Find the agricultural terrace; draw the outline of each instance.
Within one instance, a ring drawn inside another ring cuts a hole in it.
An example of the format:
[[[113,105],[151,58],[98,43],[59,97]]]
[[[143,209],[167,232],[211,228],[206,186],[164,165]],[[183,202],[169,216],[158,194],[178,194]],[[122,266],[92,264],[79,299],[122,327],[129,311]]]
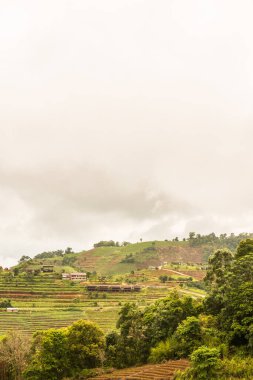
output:
[[[189,366],[189,361],[180,359],[182,360],[171,360],[161,364],[151,365],[145,365],[137,367],[128,368],[120,370],[112,371],[111,373],[98,376],[90,380],[134,380],[172,380],[176,372],[180,370],[183,371]]]
[[[0,297],[3,299],[10,299],[12,306],[20,310],[16,313],[7,313],[4,308],[0,313],[0,335],[11,329],[17,329],[30,335],[36,331],[51,328],[58,328],[67,326],[79,319],[87,319],[95,322],[102,328],[105,333],[115,329],[119,311],[125,302],[136,302],[139,306],[144,307],[167,295],[170,288],[176,286],[181,291],[186,293],[190,291],[179,286],[181,284],[173,283],[164,285],[160,283],[151,287],[142,283],[143,289],[139,292],[124,293],[94,292],[87,292],[85,283],[78,283],[59,279],[57,274],[42,274],[29,278],[23,276],[11,277],[2,272],[0,275]],[[192,295],[198,297],[202,296],[201,291],[194,289]]]

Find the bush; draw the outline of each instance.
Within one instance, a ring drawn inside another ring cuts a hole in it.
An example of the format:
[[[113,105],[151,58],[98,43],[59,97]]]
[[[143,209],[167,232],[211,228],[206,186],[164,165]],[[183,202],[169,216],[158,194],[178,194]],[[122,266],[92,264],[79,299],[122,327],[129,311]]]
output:
[[[116,245],[114,241],[112,240],[108,241],[101,241],[97,243],[94,244],[94,248],[103,247],[114,247]]]
[[[174,353],[174,357],[177,358],[187,357],[196,349],[203,344],[202,333],[199,319],[193,316],[191,316],[182,321],[178,326],[175,332],[172,337],[174,343],[172,346]]]
[[[135,261],[135,260],[132,253],[131,254],[127,254],[121,261],[121,263],[134,263]]]
[[[222,362],[222,378],[227,379],[234,378],[244,380],[249,380],[253,379],[253,358],[249,357],[247,358],[243,358],[235,357],[231,359],[224,359]]]
[[[79,320],[67,328],[55,329],[51,329],[38,332],[34,335],[30,361],[28,366],[23,375],[26,380],[61,380],[65,377],[77,376],[80,380],[87,378],[90,374],[89,370],[97,367],[102,364],[102,358],[104,351],[104,340],[103,333],[96,324],[83,320]],[[84,377],[78,377],[80,373]]]
[[[81,374],[76,375],[73,380],[85,380],[95,376],[99,374],[100,372],[99,370],[95,369],[84,369],[79,373]]]
[[[210,380],[221,379],[220,372],[221,366],[220,353],[218,349],[214,348],[209,348],[205,346],[201,346],[196,350],[192,353],[191,358],[192,365],[190,369],[187,370],[183,373],[179,373],[176,377],[176,379],[185,380]]]
[[[151,349],[151,353],[148,360],[151,363],[160,363],[167,360],[171,357],[173,356],[172,346],[171,343],[170,339],[169,339],[164,342],[160,342],[157,346]]]
[[[164,283],[168,281],[168,276],[166,275],[163,275],[159,276],[159,278],[160,282]]]
[[[0,308],[5,308],[12,307],[11,300],[9,299],[1,299],[0,302]]]
[[[149,357],[149,361],[153,363],[158,363],[169,359],[176,358],[182,358],[187,357],[191,354],[193,350],[199,347],[202,343],[202,336],[201,332],[200,321],[195,317],[188,317],[178,326],[172,337],[168,339],[164,342],[160,342],[157,346],[151,349],[151,353]]]

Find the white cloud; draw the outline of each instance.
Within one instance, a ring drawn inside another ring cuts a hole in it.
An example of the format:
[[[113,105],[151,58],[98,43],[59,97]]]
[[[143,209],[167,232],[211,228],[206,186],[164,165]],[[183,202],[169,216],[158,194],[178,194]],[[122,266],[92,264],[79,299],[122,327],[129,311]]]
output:
[[[121,240],[145,238],[167,238],[185,234],[194,229],[198,232],[224,232],[252,230],[252,149],[253,47],[252,2],[247,0],[239,5],[237,1],[207,1],[187,0],[173,1],[109,0],[61,1],[57,0],[40,2],[26,1],[1,1],[0,29],[1,37],[0,54],[0,99],[2,107],[0,118],[0,174],[1,236],[0,261],[59,247],[70,245],[77,249],[85,248],[94,241],[106,238]]]

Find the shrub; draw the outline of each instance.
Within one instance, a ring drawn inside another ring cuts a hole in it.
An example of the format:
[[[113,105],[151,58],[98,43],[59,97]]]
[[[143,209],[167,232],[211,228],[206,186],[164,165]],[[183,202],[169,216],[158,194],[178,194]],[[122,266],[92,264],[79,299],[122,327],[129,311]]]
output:
[[[160,342],[157,346],[151,349],[151,353],[148,360],[151,363],[160,363],[164,361],[169,359],[173,354],[170,338],[164,342]]]
[[[11,300],[9,299],[1,299],[0,302],[0,308],[5,308],[12,307]]]
[[[215,348],[209,348],[205,346],[201,346],[196,350],[192,353],[191,358],[192,365],[190,369],[187,370],[183,373],[179,373],[176,377],[176,379],[185,380],[210,380],[221,379],[220,374],[221,365],[220,354],[219,350]]]
[[[249,357],[247,358],[243,358],[235,357],[231,359],[224,359],[222,362],[222,374],[225,380],[226,379],[235,378],[243,380],[243,379],[247,380],[251,380],[253,377],[253,358]]]
[[[65,377],[76,376],[81,380],[87,378],[90,369],[97,367],[101,364],[104,350],[104,340],[103,333],[96,324],[83,320],[79,320],[67,328],[55,329],[51,329],[38,332],[34,335],[33,344],[31,352],[31,356],[29,364],[23,375],[26,380],[61,380]],[[80,373],[83,377],[78,377]]]

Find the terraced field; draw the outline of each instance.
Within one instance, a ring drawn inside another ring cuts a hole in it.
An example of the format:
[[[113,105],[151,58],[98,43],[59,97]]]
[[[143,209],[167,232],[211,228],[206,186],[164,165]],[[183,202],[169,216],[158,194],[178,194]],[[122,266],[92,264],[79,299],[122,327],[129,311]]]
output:
[[[105,333],[115,328],[119,310],[125,302],[135,302],[143,308],[157,299],[164,297],[169,293],[167,287],[149,288],[144,288],[140,293],[88,293],[85,288],[85,284],[72,283],[57,279],[55,275],[36,276],[29,283],[26,279],[16,278],[7,283],[5,277],[0,275],[0,297],[6,299],[10,299],[13,307],[17,307],[20,310],[16,313],[11,313],[4,311],[0,311],[0,335],[11,329],[17,329],[31,335],[37,330],[52,328],[57,328],[67,326],[79,319],[87,319],[95,322],[102,328]]]
[[[114,380],[172,380],[177,370],[185,370],[189,366],[189,362],[186,360],[179,360],[175,361],[171,360],[166,362],[166,363],[154,365],[146,365],[138,367],[134,367],[121,370],[117,370],[110,373],[111,374],[100,375],[91,379],[92,380],[109,380],[107,379]]]

